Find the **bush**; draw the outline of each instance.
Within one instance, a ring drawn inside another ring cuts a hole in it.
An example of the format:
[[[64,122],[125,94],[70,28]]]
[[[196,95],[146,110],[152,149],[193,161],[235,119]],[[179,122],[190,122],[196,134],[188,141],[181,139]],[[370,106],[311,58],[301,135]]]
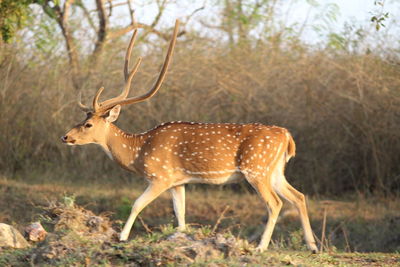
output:
[[[172,66],[160,92],[150,101],[125,108],[117,124],[127,131],[143,131],[163,122],[171,120],[181,120],[211,122],[258,122],[286,127],[292,132],[298,148],[297,157],[289,163],[288,178],[296,187],[308,194],[342,194],[346,192],[369,192],[392,193],[400,187],[400,128],[400,94],[399,65],[386,59],[381,55],[340,53],[326,49],[307,49],[299,44],[284,48],[271,49],[269,44],[259,44],[253,48],[245,47],[230,48],[223,44],[213,43],[202,40],[193,45],[189,42],[178,43]],[[32,177],[36,172],[71,181],[76,181],[82,178],[99,181],[120,176],[122,182],[129,177],[127,172],[122,171],[95,147],[66,147],[58,140],[69,128],[85,117],[74,103],[77,95],[70,81],[67,65],[61,58],[53,58],[41,64],[19,58],[22,49],[2,48],[0,75],[1,85],[0,104],[0,167],[3,173],[22,174]],[[116,45],[109,50],[104,61],[109,63],[97,68],[82,85],[85,100],[89,101],[99,86],[105,85],[105,95],[109,97],[117,94],[123,82],[122,67],[124,47]],[[148,54],[133,84],[132,94],[138,94],[150,88],[163,57],[164,48]]]

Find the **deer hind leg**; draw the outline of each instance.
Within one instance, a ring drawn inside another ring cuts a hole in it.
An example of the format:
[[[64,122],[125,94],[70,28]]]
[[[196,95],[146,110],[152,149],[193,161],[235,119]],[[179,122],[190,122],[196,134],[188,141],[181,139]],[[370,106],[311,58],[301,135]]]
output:
[[[130,214],[126,223],[125,224],[123,229],[120,235],[120,241],[124,241],[128,239],[129,234],[132,227],[136,218],[141,211],[150,203],[162,193],[166,190],[167,190],[166,186],[159,184],[150,184],[146,189],[144,193],[135,201]]]
[[[180,185],[170,189],[171,195],[172,193],[174,211],[178,221],[178,230],[183,232],[186,228],[185,223],[185,187],[184,185]]]
[[[273,190],[266,176],[260,177],[248,177],[251,179],[247,179],[249,182],[257,192],[261,198],[267,206],[268,211],[269,215],[267,223],[263,234],[260,242],[257,248],[258,251],[263,251],[267,249],[270,242],[273,231],[280,211],[282,207],[282,201],[278,196]],[[246,179],[248,176],[246,174]]]
[[[305,240],[308,247],[313,253],[317,253],[318,251],[311,227],[308,215],[305,198],[303,194],[295,189],[295,188],[288,183],[284,175],[284,158],[278,165],[273,174],[272,181],[272,185],[275,191],[282,197],[295,206],[299,213],[304,233]]]

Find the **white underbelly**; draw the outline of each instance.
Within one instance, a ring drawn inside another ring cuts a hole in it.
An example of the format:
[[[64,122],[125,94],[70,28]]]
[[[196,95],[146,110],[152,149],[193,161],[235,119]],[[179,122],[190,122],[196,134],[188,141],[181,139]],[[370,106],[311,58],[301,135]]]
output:
[[[244,179],[244,175],[240,172],[235,172],[226,176],[212,177],[205,177],[207,178],[201,177],[189,177],[180,181],[176,184],[174,184],[174,186],[182,184],[191,183],[215,184],[218,185],[223,184],[234,183],[238,182],[243,179]]]

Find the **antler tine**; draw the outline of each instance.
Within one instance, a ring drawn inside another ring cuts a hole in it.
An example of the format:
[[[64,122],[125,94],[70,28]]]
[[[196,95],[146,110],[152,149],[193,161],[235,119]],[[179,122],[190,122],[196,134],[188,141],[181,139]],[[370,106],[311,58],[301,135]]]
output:
[[[125,99],[128,95],[130,90],[130,84],[138,69],[143,58],[139,57],[135,65],[132,70],[129,74],[127,78],[127,80],[124,86],[123,92],[118,96],[114,98],[107,100],[101,103],[99,106],[103,111],[104,108],[102,107],[106,107],[108,106],[113,105],[114,102]]]
[[[88,112],[92,110],[87,106],[85,105],[81,102],[82,98],[81,100],[82,96],[82,92],[79,92],[78,96],[78,100],[77,101],[78,105],[84,112]]]
[[[93,99],[93,108],[95,112],[99,110],[101,105],[98,102],[98,100],[100,96],[104,89],[104,87],[100,87],[102,88],[99,88],[95,95]]]
[[[162,84],[165,78],[166,73],[171,60],[176,42],[176,39],[178,34],[179,24],[179,20],[176,20],[174,31],[169,46],[167,54],[165,58],[164,63],[161,70],[157,80],[151,89],[146,93],[142,95],[135,97],[114,101],[106,105],[102,105],[101,108],[103,110],[107,110],[117,105],[126,105],[134,103],[141,102],[147,99],[152,97],[158,90]],[[126,82],[124,91],[127,90],[129,91],[130,84],[133,77],[132,75],[129,75],[128,79]]]
[[[101,93],[101,91],[96,94],[95,99],[97,96],[97,100],[93,99],[93,106],[97,105],[96,106],[95,110],[100,111],[98,110],[103,110],[102,106],[109,106],[116,101],[123,100],[124,98],[125,100],[128,95],[130,90],[130,85],[127,86],[127,82],[129,79],[129,84],[136,73],[140,65],[142,59],[143,58],[139,57],[136,63],[131,72],[129,72],[129,64],[131,55],[138,31],[135,29],[126,52],[125,58],[124,71],[125,84],[124,88],[122,92],[119,96],[112,98],[101,103],[98,103],[98,98]]]
[[[136,38],[138,30],[136,29],[135,29],[130,41],[129,45],[126,52],[125,59],[124,70],[124,74],[125,82],[126,82],[128,78],[129,66],[130,59],[132,51]]]

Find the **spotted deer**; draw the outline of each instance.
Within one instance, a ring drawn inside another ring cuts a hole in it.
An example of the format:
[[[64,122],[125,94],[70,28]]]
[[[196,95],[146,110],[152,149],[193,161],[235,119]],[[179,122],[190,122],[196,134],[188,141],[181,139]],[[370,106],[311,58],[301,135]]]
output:
[[[109,156],[124,168],[145,178],[149,184],[146,190],[134,203],[128,219],[120,235],[121,242],[127,240],[136,217],[145,207],[162,193],[168,190],[172,195],[174,209],[178,223],[178,230],[185,230],[185,183],[222,184],[246,180],[257,192],[268,208],[269,218],[257,249],[261,251],[267,249],[277,218],[283,204],[278,195],[295,205],[300,216],[307,245],[314,253],[318,250],[314,239],[307,212],[305,197],[288,183],[284,175],[284,169],[287,161],[295,155],[295,144],[291,135],[285,128],[264,125],[256,123],[250,124],[178,122],[164,123],[143,133],[137,134],[126,133],[113,124],[120,114],[121,106],[140,102],[152,97],[160,87],[164,79],[172,57],[178,31],[179,22],[177,21],[164,63],[153,87],[145,94],[135,97],[128,98],[131,82],[141,62],[141,57],[129,72],[129,61],[137,33],[135,29],[126,53],[124,70],[125,84],[122,93],[118,96],[100,103],[99,98],[104,88],[99,89],[93,98],[92,109],[78,102],[79,106],[86,112],[87,116],[85,120],[70,130],[61,140],[68,145],[82,145],[92,143],[98,144]]]

